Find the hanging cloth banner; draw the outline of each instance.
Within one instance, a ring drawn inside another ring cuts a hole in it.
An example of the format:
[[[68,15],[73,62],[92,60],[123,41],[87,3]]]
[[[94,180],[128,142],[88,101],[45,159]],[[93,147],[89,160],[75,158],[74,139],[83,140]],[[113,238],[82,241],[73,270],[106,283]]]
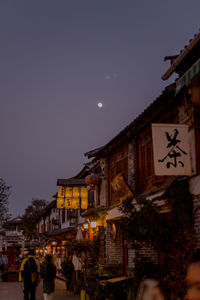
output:
[[[121,202],[125,200],[130,197],[133,197],[133,193],[132,192],[126,183],[122,175],[118,173],[111,183],[111,185],[114,191],[116,192],[117,196]]]
[[[188,125],[176,124],[152,124],[153,153],[154,163],[155,175],[161,176],[166,175],[172,175],[176,176],[191,175],[191,162],[190,155],[189,142]]]

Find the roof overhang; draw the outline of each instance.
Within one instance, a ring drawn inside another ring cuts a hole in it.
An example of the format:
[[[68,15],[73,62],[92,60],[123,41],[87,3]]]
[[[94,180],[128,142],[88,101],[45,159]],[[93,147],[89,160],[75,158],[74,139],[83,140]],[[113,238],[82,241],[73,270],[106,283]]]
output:
[[[70,186],[68,187],[72,186],[70,187],[75,186],[83,186],[87,185],[85,183],[85,179],[74,178],[70,178],[68,179],[57,179],[57,186]]]
[[[197,47],[200,42],[200,33],[198,33],[185,49],[181,52],[179,56],[175,59],[170,67],[165,73],[162,77],[163,80],[167,80],[178,68],[183,62],[188,57],[189,53]]]

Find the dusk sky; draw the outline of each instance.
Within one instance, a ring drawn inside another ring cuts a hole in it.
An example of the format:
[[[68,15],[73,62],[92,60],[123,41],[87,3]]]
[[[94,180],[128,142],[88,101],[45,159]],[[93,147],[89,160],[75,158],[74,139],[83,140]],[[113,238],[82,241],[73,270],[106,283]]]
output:
[[[9,202],[9,208],[14,217],[22,214],[33,198],[45,199],[51,202],[57,190],[56,182],[58,178],[68,178],[76,175],[87,161],[84,153],[105,144],[129,124],[149,105],[161,94],[163,89],[175,79],[175,76],[164,82],[160,79],[170,65],[169,61],[164,62],[164,56],[178,54],[200,28],[200,0],[170,0],[166,1],[154,0],[34,0],[1,0],[0,5],[0,22],[1,40],[0,55],[1,59],[0,76],[0,134],[1,138],[0,153],[0,177],[13,187]],[[102,109],[97,106],[98,102],[104,103]]]

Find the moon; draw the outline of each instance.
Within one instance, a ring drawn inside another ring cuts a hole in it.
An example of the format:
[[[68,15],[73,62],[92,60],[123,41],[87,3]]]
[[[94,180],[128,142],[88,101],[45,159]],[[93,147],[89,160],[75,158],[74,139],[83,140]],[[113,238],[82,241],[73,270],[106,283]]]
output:
[[[102,108],[103,105],[102,102],[100,102],[97,104],[99,108]]]

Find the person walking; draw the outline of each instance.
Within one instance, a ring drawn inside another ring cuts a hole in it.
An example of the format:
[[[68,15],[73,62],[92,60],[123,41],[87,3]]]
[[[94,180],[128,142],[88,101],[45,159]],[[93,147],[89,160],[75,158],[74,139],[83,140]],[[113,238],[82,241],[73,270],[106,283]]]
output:
[[[43,292],[44,300],[53,300],[54,291],[55,287],[56,267],[54,263],[52,263],[52,256],[49,254],[47,254],[44,261],[41,266],[41,276],[43,279]]]
[[[40,271],[40,265],[39,261],[34,257],[35,253],[33,249],[30,249],[29,252],[28,257],[23,260],[21,264],[20,271],[19,280],[20,282],[23,277],[24,285],[24,300],[36,300],[35,293],[36,295],[36,287],[38,283],[38,278]]]

